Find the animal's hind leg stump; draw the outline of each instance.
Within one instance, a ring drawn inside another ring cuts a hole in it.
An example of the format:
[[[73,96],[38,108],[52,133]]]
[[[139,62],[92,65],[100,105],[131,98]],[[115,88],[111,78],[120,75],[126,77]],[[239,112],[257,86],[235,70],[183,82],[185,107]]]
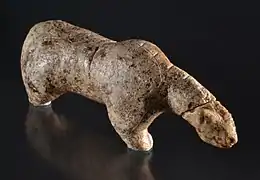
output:
[[[62,93],[54,92],[56,91],[51,92],[47,92],[48,87],[45,82],[43,84],[42,82],[34,83],[34,84],[30,82],[29,83],[25,83],[25,86],[28,97],[28,101],[34,106],[47,106],[51,105],[51,102],[59,97]]]

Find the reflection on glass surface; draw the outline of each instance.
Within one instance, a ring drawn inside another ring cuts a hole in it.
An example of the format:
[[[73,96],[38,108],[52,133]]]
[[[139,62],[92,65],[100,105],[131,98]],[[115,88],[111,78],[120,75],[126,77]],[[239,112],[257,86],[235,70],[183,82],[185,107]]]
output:
[[[27,138],[31,146],[45,159],[53,166],[74,179],[85,180],[91,179],[96,180],[106,179],[107,180],[131,180],[129,179],[138,180],[154,180],[149,167],[149,161],[151,158],[151,154],[147,154],[129,151],[124,153],[120,153],[120,147],[117,146],[118,142],[108,137],[99,135],[98,133],[87,133],[83,128],[79,128],[80,125],[76,125],[73,121],[66,118],[54,112],[51,106],[38,108],[36,107],[30,106],[26,121],[26,130]]]

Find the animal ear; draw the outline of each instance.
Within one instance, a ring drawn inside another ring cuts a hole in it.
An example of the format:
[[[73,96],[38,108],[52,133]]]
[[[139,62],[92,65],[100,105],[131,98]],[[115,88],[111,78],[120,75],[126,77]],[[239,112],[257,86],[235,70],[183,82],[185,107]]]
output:
[[[189,122],[192,126],[196,128],[196,126],[197,128],[199,124],[200,126],[200,121],[199,123],[202,113],[201,115],[200,110],[196,109],[197,110],[185,112],[182,116],[185,120]]]
[[[214,118],[212,117],[214,116],[213,111],[212,111],[208,109],[203,109],[202,113],[201,111],[201,115],[203,118],[204,122],[202,123],[209,124],[213,121]]]

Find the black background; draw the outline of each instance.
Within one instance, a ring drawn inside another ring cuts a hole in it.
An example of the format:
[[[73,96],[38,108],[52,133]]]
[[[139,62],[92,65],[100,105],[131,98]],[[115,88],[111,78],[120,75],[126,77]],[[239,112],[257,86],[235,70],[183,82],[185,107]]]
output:
[[[74,122],[77,136],[62,138],[66,143],[59,145],[60,139],[50,138],[52,143],[44,146],[49,146],[52,156],[44,160],[31,146],[28,142],[24,126],[28,109],[28,104],[20,73],[20,54],[23,41],[30,28],[37,22],[52,19],[61,19],[91,30],[117,41],[133,38],[145,39],[158,45],[174,64],[187,71],[212,92],[232,113],[236,122],[239,139],[239,143],[231,149],[225,150],[215,148],[202,142],[191,127],[179,117],[169,113],[162,115],[152,124],[150,131],[154,138],[154,150],[150,162],[150,169],[149,176],[145,178],[140,175],[139,179],[150,179],[162,180],[169,179],[184,180],[193,178],[202,180],[251,179],[260,179],[259,130],[259,108],[259,49],[260,45],[259,6],[249,1],[228,1],[224,2],[216,1],[199,2],[195,1],[158,1],[154,0],[124,1],[118,1],[48,0],[43,1],[31,0],[6,0],[1,2],[1,75],[2,119],[1,131],[4,135],[4,155],[11,164],[7,179],[27,180],[56,179],[138,179],[131,176],[136,172],[144,173],[148,170],[130,170],[126,174],[121,168],[130,163],[124,158],[129,156],[124,145],[110,126],[104,107],[85,98],[70,94],[64,96],[53,103],[53,108],[57,114],[65,116],[70,123]],[[108,166],[114,167],[116,173],[112,173],[103,177],[99,176],[109,170]],[[116,160],[122,155],[124,160]],[[49,132],[48,136],[56,136]],[[80,146],[73,143],[79,141]],[[108,142],[107,148],[102,147]],[[40,144],[43,140],[37,139]],[[67,172],[73,175],[68,177]],[[119,178],[120,171],[123,175]],[[36,124],[39,119],[35,118]],[[82,143],[86,149],[81,147]]]

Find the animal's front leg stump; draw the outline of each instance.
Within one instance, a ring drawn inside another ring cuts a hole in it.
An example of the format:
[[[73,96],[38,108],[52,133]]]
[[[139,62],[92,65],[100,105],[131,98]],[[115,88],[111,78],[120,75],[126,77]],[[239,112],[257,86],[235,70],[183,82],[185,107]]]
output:
[[[145,151],[151,150],[153,146],[152,136],[148,133],[148,128],[157,117],[166,110],[169,109],[174,113],[181,116],[195,128],[200,138],[204,141],[214,146],[221,148],[229,148],[238,142],[235,124],[231,115],[225,107],[221,105],[212,94],[190,75],[184,71],[172,64],[161,50],[155,45],[149,42],[143,40],[133,39],[117,42],[109,39],[90,31],[60,20],[51,20],[36,24],[30,30],[24,41],[21,56],[21,68],[22,76],[29,102],[35,106],[44,106],[50,103],[65,93],[69,92],[76,93],[103,104],[107,107],[108,115],[112,125],[120,136],[130,149]]]
[[[119,115],[124,113],[114,113],[116,112],[112,108],[108,108],[108,115],[112,125],[123,141],[127,144],[128,148],[133,150],[140,151],[148,151],[152,149],[153,145],[153,141],[152,137],[148,131],[148,127],[147,125],[142,129],[136,129],[142,124],[142,119],[139,118],[143,118],[137,115],[135,117],[134,113],[131,114],[132,118],[128,118],[124,116]],[[126,109],[127,110],[123,112],[125,112],[128,110]]]

